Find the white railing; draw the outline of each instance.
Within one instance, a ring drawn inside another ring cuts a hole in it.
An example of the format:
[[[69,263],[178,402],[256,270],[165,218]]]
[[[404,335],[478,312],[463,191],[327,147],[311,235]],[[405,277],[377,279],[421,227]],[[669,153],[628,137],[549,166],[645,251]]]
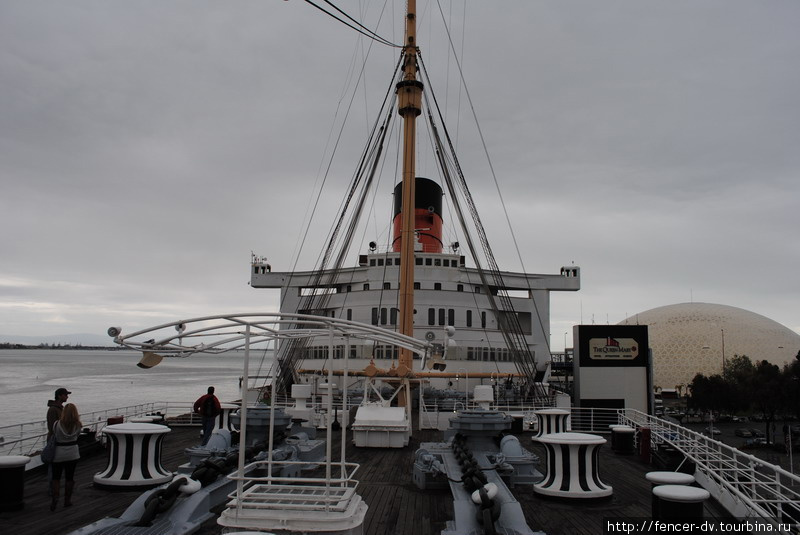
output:
[[[570,427],[571,431],[576,432],[599,434],[610,434],[610,425],[623,423],[624,419],[623,416],[624,412],[616,409],[570,408]]]
[[[471,400],[465,403],[464,399],[445,398],[443,399],[431,399],[421,403],[419,410],[419,419],[418,423],[419,429],[437,429],[442,428],[440,424],[456,414],[458,410],[478,408],[478,404]],[[536,419],[534,411],[541,409],[553,407],[554,399],[549,398],[526,404],[514,404],[507,402],[492,404],[492,408],[511,415],[522,417],[524,426],[529,426],[535,423]]]
[[[153,414],[160,413],[170,420],[170,425],[201,425],[199,416],[192,414],[192,402],[165,402],[159,401],[135,405],[101,410],[81,414],[81,420],[85,428],[89,428],[92,433],[98,433],[107,425],[110,418],[122,417],[123,421],[133,418]],[[0,455],[26,455],[30,456],[40,451],[45,444],[47,432],[47,420],[39,420],[0,427]],[[37,463],[29,463],[28,468],[36,467]]]
[[[675,423],[632,410],[620,411],[622,423],[641,428],[649,428],[652,448],[667,444],[675,448],[696,465],[695,477],[734,517],[752,519],[763,524],[770,524],[775,532],[797,532],[800,527],[800,477],[777,466],[706,436],[683,427]]]
[[[640,431],[644,428],[650,429],[651,448],[655,449],[666,444],[672,446],[696,466],[695,477],[732,516],[771,526],[770,531],[780,533],[797,533],[800,529],[800,478],[780,467],[674,423],[631,409],[612,409],[570,408],[571,431],[598,434],[609,434],[611,424],[626,424]],[[426,424],[435,429],[437,407],[436,403],[424,405],[421,409],[420,425]],[[536,421],[533,411],[544,407],[509,407],[501,406],[497,409],[510,413],[521,412],[526,421],[532,423]]]
[[[325,465],[326,477],[306,477],[300,476],[288,477],[269,475],[286,468],[307,466],[307,461],[273,461],[251,463],[238,472],[227,476],[238,483],[237,491],[229,494],[228,508],[221,515],[219,524],[223,526],[250,529],[270,527],[274,524],[284,526],[297,522],[302,523],[313,521],[321,525],[327,522],[329,527],[337,525],[337,515],[354,515],[349,506],[353,502],[359,503],[363,500],[355,493],[359,482],[353,478],[360,465],[353,463],[327,461]],[[268,474],[263,476],[243,475],[257,473]]]

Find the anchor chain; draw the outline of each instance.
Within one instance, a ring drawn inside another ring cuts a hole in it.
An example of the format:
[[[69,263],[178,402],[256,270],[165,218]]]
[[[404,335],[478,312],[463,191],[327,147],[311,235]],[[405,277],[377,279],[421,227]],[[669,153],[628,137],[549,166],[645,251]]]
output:
[[[461,481],[465,489],[471,494],[477,491],[480,498],[480,504],[476,515],[478,523],[483,526],[484,535],[496,535],[497,533],[494,523],[499,519],[501,512],[501,507],[500,503],[490,498],[486,488],[488,481],[474,456],[467,446],[465,437],[458,432],[453,439],[451,446],[457,461],[462,469],[462,476]]]
[[[151,525],[156,516],[167,511],[175,504],[180,493],[179,488],[187,484],[188,480],[185,475],[172,481],[167,487],[157,490],[150,495],[145,502],[145,509],[139,520],[130,525],[137,527],[146,527]],[[195,468],[189,478],[199,482],[204,487],[215,481],[221,476],[229,472],[238,463],[238,452],[231,452],[222,457],[208,458]],[[250,459],[267,448],[267,442],[262,441],[245,448],[245,458]],[[276,435],[276,439],[282,439],[286,435],[281,432]]]
[[[137,522],[132,526],[139,527],[143,527],[150,526],[153,520],[157,515],[170,509],[174,504],[179,494],[179,488],[187,483],[187,477],[182,477],[172,481],[167,487],[158,490],[149,496],[145,502],[145,511]]]

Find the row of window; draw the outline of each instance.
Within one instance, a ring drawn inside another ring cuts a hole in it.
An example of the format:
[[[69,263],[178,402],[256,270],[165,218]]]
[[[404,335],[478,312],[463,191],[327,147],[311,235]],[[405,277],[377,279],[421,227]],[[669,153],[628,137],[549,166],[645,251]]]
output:
[[[474,310],[468,309],[464,311],[464,322],[457,325],[455,309],[435,308],[427,308],[427,326],[459,326],[469,328],[475,327],[479,324],[481,329],[487,329],[487,311],[479,311],[476,315]],[[513,329],[515,321],[524,335],[531,335],[531,314],[526,312],[519,312],[513,315],[501,311],[500,322],[501,328]],[[387,325],[396,326],[398,322],[399,309],[395,307],[372,307],[371,312],[371,325]],[[330,310],[301,310],[300,313],[321,315],[335,318],[337,309]],[[345,314],[347,321],[353,321],[353,309],[347,308]],[[415,308],[414,314],[418,313]]]
[[[428,308],[428,325],[433,326],[437,325],[442,326],[448,325],[452,326],[456,326],[455,309],[435,308]],[[390,308],[382,308],[374,307],[371,311],[371,321],[372,325],[397,325],[399,309],[394,307]],[[465,321],[464,325],[469,328],[473,326],[473,310],[465,310]],[[480,323],[480,327],[485,329],[487,324],[487,317],[485,311],[479,312]],[[352,321],[352,309],[347,309],[347,319]]]
[[[455,326],[455,310],[441,308],[437,309],[433,308],[428,308],[428,325],[431,326],[437,325],[442,326],[448,325]],[[473,310],[466,310],[465,315],[465,327],[473,327]],[[486,311],[480,311],[480,327],[486,329]]]
[[[482,361],[495,361],[508,362],[513,360],[511,353],[507,348],[472,347],[467,347],[467,360]]]
[[[452,267],[454,268],[459,266],[459,261],[455,259],[441,258],[428,258],[417,257],[415,260],[415,265],[422,266],[447,267]],[[394,258],[370,258],[369,263],[370,267],[383,266],[391,266],[393,265],[398,266],[402,263],[400,257]]]
[[[353,285],[346,285],[338,289],[339,292],[343,291],[348,293],[353,291]],[[438,291],[442,290],[442,283],[436,282],[433,286],[433,290]],[[390,282],[383,282],[383,290],[389,290],[393,288]],[[482,286],[473,286],[473,293],[482,293]],[[460,292],[464,292],[464,285],[459,283],[456,287],[456,291]],[[420,282],[414,282],[414,290],[421,290],[422,286]],[[364,291],[370,290],[370,283],[364,283],[362,287]]]
[[[467,360],[474,361],[510,362],[512,360],[511,353],[507,348],[473,347],[468,347],[466,351]],[[396,346],[386,345],[375,345],[372,357],[380,359],[397,359],[399,356],[399,350]],[[304,349],[303,357],[307,359],[329,359],[330,347],[326,345],[324,346],[315,346]],[[342,359],[345,351],[345,345],[338,345],[333,347],[333,359]],[[357,358],[357,346],[350,346],[350,358]],[[414,359],[419,358],[415,354]]]
[[[399,359],[399,350],[396,346],[386,345],[376,345],[371,357],[381,359]],[[326,346],[314,346],[306,348],[303,352],[303,358],[308,359],[329,359],[330,347]],[[342,359],[345,352],[345,345],[338,345],[333,347],[333,359]],[[357,358],[357,346],[350,346],[349,358]],[[418,355],[414,354],[412,358],[419,359]]]

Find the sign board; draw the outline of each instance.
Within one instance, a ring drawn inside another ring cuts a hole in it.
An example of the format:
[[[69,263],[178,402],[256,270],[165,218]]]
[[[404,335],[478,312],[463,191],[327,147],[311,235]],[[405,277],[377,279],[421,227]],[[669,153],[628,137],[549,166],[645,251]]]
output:
[[[649,347],[647,326],[637,325],[580,325],[574,327],[573,338],[575,345],[574,374],[575,378],[574,393],[574,406],[605,408],[631,408],[651,413],[652,368]]]

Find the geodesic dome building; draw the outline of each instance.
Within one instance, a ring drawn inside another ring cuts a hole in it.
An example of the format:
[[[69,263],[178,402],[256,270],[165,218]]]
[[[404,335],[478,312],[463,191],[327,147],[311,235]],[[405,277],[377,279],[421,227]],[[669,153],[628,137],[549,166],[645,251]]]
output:
[[[681,303],[652,309],[630,316],[620,324],[648,325],[649,339],[653,357],[654,386],[669,389],[690,383],[697,373],[708,375],[722,373],[723,361],[738,355],[746,355],[754,362],[766,360],[781,367],[795,357],[800,349],[800,335],[788,328],[766,317],[737,307],[708,303]]]

